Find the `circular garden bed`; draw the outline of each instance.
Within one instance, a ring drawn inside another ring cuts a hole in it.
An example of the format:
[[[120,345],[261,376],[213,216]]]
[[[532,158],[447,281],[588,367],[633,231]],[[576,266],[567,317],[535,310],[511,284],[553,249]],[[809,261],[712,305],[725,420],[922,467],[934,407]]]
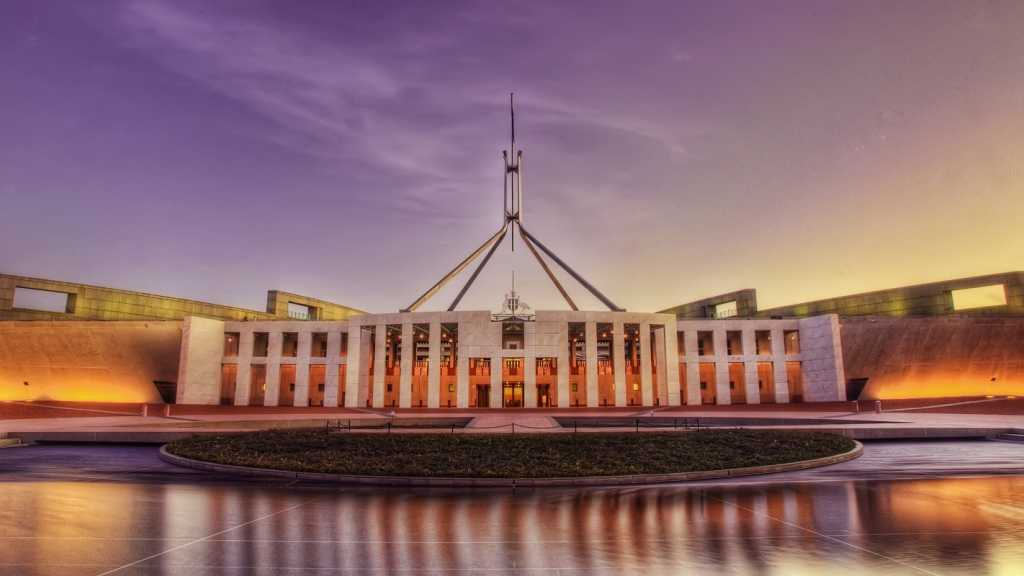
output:
[[[706,471],[721,471],[718,477],[734,475],[725,471],[740,469],[750,474],[785,470],[770,467],[814,460],[818,466],[859,456],[859,445],[848,437],[818,432],[766,430],[711,430],[696,432],[541,434],[370,434],[329,432],[322,430],[273,430],[242,434],[192,437],[170,443],[164,448],[178,463],[186,463],[172,456],[214,464],[270,470],[354,478],[508,479],[550,479],[563,479],[655,475],[668,482],[666,475],[713,477],[699,474]]]

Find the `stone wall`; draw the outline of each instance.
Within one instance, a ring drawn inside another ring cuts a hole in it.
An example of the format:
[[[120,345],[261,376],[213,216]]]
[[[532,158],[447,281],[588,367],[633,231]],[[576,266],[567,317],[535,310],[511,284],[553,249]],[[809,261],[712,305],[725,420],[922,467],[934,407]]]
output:
[[[0,274],[0,320],[182,320],[189,316],[193,316],[223,320],[263,320],[288,318],[288,302],[316,307],[319,318],[325,320],[340,320],[364,313],[356,309],[322,300],[275,290],[268,291],[268,304],[266,312],[199,301],[84,284],[20,276]],[[14,308],[15,291],[18,287],[67,294],[70,299],[67,310],[59,312]]]
[[[59,322],[41,321],[21,322],[0,322],[0,400],[45,400],[113,402],[161,402],[154,381],[175,382],[177,378],[182,323],[175,321],[121,322],[63,321]]]
[[[735,301],[737,306],[736,317],[753,317],[757,311],[756,289],[745,289],[736,291],[718,295],[691,302],[660,311],[659,313],[671,314],[680,319],[706,319],[714,318],[714,307],[719,304]]]
[[[939,316],[953,313],[972,316],[989,316],[1024,315],[1024,271],[1002,273],[956,279],[841,296],[808,302],[758,310],[755,289],[739,290],[679,305],[661,312],[675,314],[680,319],[712,318],[714,305],[735,301],[737,305],[737,316],[771,318],[805,317],[833,314],[844,316],[858,316],[881,315],[904,317],[909,316]],[[959,311],[954,310],[952,291],[1000,284],[1005,287],[1006,305],[977,308]]]
[[[1024,318],[995,318],[956,316],[926,318],[891,318],[885,317],[843,318],[840,325],[846,379],[869,378],[861,399],[917,398],[986,395],[1024,395]]]
[[[934,316],[952,314],[979,316],[1024,315],[1024,271],[972,277],[856,294],[757,311],[758,316],[804,317],[825,314],[838,314],[843,317],[876,315],[897,316]],[[1006,305],[955,311],[951,291],[994,285],[1003,284],[1006,294]]]
[[[799,325],[805,400],[810,402],[821,401],[833,401],[846,399],[843,357],[839,319],[835,314],[801,319]]]

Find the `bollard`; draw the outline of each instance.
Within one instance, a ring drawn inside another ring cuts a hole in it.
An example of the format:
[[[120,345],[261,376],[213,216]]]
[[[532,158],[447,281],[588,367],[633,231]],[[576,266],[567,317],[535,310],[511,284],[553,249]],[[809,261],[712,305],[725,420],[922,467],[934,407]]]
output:
[[[876,400],[875,403],[875,413],[881,414],[882,410],[882,404],[880,400]]]
[[[164,417],[170,417],[171,413],[170,404],[165,404],[164,407]]]
[[[143,404],[142,411],[142,417],[148,417],[148,404]]]

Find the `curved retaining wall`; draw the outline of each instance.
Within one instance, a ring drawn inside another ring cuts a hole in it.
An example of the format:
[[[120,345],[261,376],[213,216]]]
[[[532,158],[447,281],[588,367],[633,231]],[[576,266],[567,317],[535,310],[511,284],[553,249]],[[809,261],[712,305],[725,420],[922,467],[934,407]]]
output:
[[[559,487],[610,486],[659,484],[701,480],[710,480],[795,471],[841,463],[859,457],[863,451],[863,445],[855,440],[854,448],[845,453],[809,460],[789,463],[719,470],[661,474],[556,478],[467,478],[351,475],[289,471],[220,464],[186,458],[169,453],[163,445],[160,450],[160,458],[169,463],[198,470],[254,477],[262,477],[333,483],[346,485],[419,487]]]

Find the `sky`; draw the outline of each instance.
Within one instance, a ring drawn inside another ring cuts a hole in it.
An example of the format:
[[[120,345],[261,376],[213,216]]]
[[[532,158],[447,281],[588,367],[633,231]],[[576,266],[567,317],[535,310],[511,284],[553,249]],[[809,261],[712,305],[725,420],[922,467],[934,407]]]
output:
[[[530,232],[623,308],[646,312],[740,288],[756,288],[761,307],[949,278],[1024,269],[1024,1],[700,2],[278,2],[8,0],[0,9],[0,272],[103,285],[262,309],[268,288],[300,293],[379,313],[403,308],[501,226],[503,148],[508,147],[508,93],[517,93],[517,143],[524,151],[524,221]],[[500,249],[459,307],[497,310],[515,274],[520,297],[535,309],[562,309],[565,304],[518,240]],[[564,274],[560,275],[582,309],[603,307]],[[446,309],[460,286],[456,282],[423,307]]]

